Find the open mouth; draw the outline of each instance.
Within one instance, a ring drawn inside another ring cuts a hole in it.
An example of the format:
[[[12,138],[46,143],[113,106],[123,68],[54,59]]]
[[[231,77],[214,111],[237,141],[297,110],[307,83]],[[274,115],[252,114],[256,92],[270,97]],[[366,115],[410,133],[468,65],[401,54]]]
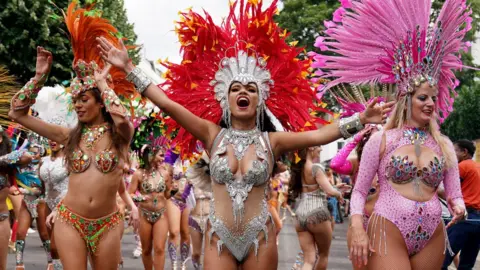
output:
[[[249,99],[246,97],[239,97],[237,100],[237,105],[238,105],[240,109],[244,109],[248,108],[248,107],[250,103]]]
[[[50,143],[51,148],[52,147],[56,147],[58,145],[55,143]]]
[[[76,112],[78,117],[83,117],[85,113],[86,112],[80,111],[78,111]]]

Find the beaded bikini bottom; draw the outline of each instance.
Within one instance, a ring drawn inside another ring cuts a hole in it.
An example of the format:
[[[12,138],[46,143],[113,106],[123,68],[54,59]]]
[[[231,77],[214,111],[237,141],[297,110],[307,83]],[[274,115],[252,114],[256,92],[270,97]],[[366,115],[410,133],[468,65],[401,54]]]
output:
[[[98,244],[102,237],[109,231],[115,228],[124,218],[122,214],[118,210],[108,216],[97,219],[91,219],[85,218],[75,213],[69,209],[61,202],[57,207],[58,217],[61,221],[70,224],[74,228],[75,228],[85,242],[87,247],[88,252],[93,256],[96,252],[98,248]]]

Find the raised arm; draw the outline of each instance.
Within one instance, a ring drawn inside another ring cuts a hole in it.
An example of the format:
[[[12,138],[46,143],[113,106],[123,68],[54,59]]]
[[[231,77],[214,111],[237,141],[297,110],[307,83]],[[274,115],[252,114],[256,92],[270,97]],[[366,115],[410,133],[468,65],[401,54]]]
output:
[[[390,112],[392,107],[395,103],[393,101],[383,105],[374,106],[377,104],[377,98],[368,105],[366,110],[358,115],[355,115],[348,118],[342,119],[331,124],[314,131],[300,132],[295,133],[291,132],[275,132],[270,134],[270,138],[273,150],[276,157],[286,152],[327,144],[341,138],[343,136],[345,138],[350,134],[358,132],[367,124],[380,124],[386,120],[388,112]]]
[[[355,148],[360,141],[362,137],[361,138],[360,133],[354,136],[354,140],[349,142],[339,151],[331,161],[330,164],[330,168],[334,171],[340,174],[350,175],[353,174],[353,165],[348,158],[350,154]]]
[[[107,82],[107,78],[112,64],[107,64],[102,71],[95,71],[95,78],[97,86],[101,92],[101,97],[106,110],[111,116],[114,123],[114,127],[118,133],[124,138],[126,142],[130,142],[133,137],[134,131],[133,125],[129,119],[129,114],[127,110],[120,101],[120,100],[116,94],[109,86]]]
[[[211,122],[196,116],[184,107],[168,98],[162,89],[152,83],[148,77],[139,68],[135,68],[128,57],[127,50],[124,45],[119,49],[108,42],[104,37],[98,38],[100,45],[101,55],[105,61],[110,63],[114,66],[125,71],[129,75],[126,79],[131,79],[136,85],[139,92],[166,113],[194,136],[204,143],[206,149],[210,149],[214,139],[220,130],[220,127]]]
[[[2,156],[0,156],[0,165],[24,165],[29,164],[32,160],[32,155],[28,154],[27,150],[16,150]]]
[[[50,71],[52,63],[52,54],[41,47],[37,47],[36,75],[12,98],[9,114],[10,118],[27,128],[42,136],[62,144],[66,144],[70,130],[67,128],[45,122],[35,117],[28,115],[29,107],[35,103],[35,99],[46,80]]]

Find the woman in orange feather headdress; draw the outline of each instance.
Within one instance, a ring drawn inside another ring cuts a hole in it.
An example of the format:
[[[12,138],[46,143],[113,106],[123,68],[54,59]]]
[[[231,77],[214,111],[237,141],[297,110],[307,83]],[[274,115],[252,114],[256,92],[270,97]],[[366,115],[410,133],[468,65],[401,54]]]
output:
[[[54,239],[62,262],[66,269],[87,269],[87,257],[91,257],[93,269],[115,269],[120,261],[120,240],[123,233],[123,215],[117,210],[116,197],[117,192],[132,209],[132,218],[135,227],[138,223],[138,211],[129,195],[125,191],[123,176],[123,167],[128,161],[128,147],[133,135],[133,126],[129,120],[128,113],[116,94],[130,96],[135,93],[133,84],[126,81],[124,73],[120,70],[104,64],[98,54],[96,37],[100,36],[120,47],[122,43],[114,35],[118,32],[107,20],[94,16],[89,16],[89,9],[77,8],[75,1],[69,5],[65,18],[69,32],[74,54],[73,68],[76,74],[70,85],[74,108],[78,117],[78,122],[75,128],[71,129],[48,123],[27,114],[28,108],[35,103],[35,99],[47,77],[52,63],[52,54],[39,46],[37,56],[36,75],[12,98],[9,116],[14,120],[33,131],[55,142],[65,145],[65,164],[70,174],[68,191],[65,197],[57,206],[57,219],[62,220],[54,225],[54,235],[62,235]]]
[[[182,47],[183,59],[182,64],[164,63],[168,68],[166,75],[165,92],[153,84],[143,71],[131,64],[126,49],[117,47],[100,37],[103,59],[128,73],[127,78],[135,83],[137,90],[170,115],[173,120],[170,126],[180,128],[174,142],[181,150],[182,158],[189,158],[192,151],[196,151],[196,142],[200,139],[211,158],[210,167],[213,196],[206,232],[205,269],[236,269],[240,266],[245,269],[277,269],[277,250],[275,246],[275,231],[268,211],[265,193],[276,158],[285,152],[325,144],[360,130],[363,124],[371,122],[381,123],[387,107],[392,105],[374,107],[370,105],[366,112],[315,131],[311,113],[316,109],[313,101],[315,96],[307,79],[310,61],[296,58],[303,50],[286,43],[287,32],[278,27],[273,18],[277,11],[276,1],[262,11],[262,1],[241,1],[231,3],[229,15],[221,26],[215,25],[209,15],[202,16],[192,11],[184,12],[176,30]],[[179,246],[169,244],[169,253],[177,255]],[[284,130],[293,132],[278,132]]]

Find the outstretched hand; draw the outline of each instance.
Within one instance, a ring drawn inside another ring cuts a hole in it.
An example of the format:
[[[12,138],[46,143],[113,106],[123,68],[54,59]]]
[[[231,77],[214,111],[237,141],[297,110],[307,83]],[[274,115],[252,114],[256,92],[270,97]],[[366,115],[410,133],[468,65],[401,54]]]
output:
[[[99,42],[98,48],[100,51],[100,55],[104,60],[106,62],[122,70],[125,70],[130,62],[127,50],[121,38],[119,38],[120,49],[116,47],[109,42],[106,38],[102,37],[97,37],[97,41]]]
[[[365,111],[362,113],[360,118],[363,125],[368,124],[384,124],[387,118],[389,113],[391,112],[392,108],[395,104],[395,101],[390,102],[382,105],[378,104],[378,98],[375,98],[367,107]]]
[[[94,76],[97,87],[101,90],[99,91],[104,91],[108,86],[107,81],[109,74],[109,72],[112,66],[110,63],[107,63],[103,69],[104,70],[95,70]]]
[[[52,60],[53,58],[51,52],[50,52],[42,47],[38,46],[37,49],[36,71],[36,76],[37,80],[40,80],[43,76],[47,76],[50,72],[52,64]]]

